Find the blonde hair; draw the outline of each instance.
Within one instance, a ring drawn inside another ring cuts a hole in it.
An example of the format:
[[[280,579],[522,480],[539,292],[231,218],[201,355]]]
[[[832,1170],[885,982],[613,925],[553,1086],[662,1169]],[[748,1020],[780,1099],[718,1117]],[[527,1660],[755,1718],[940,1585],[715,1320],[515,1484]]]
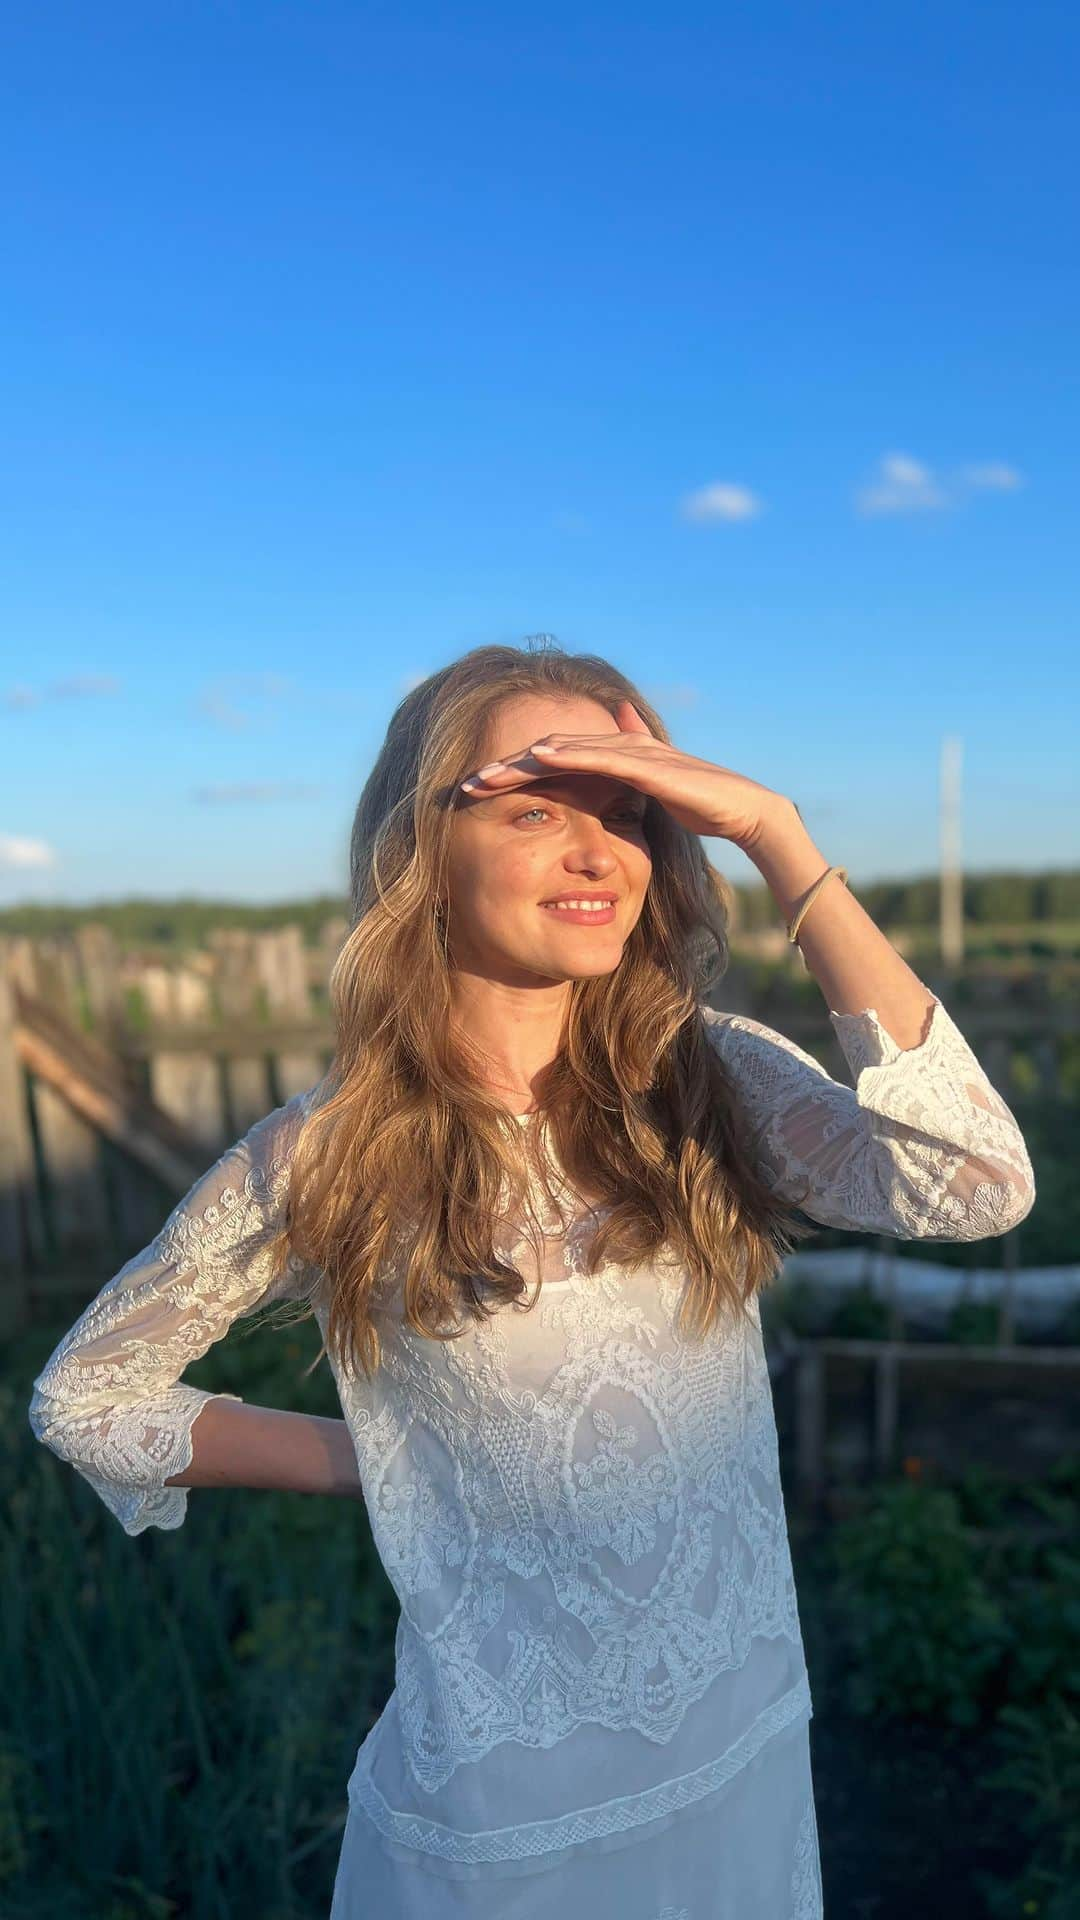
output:
[[[327,1341],[344,1370],[376,1371],[382,1350],[370,1306],[380,1275],[394,1259],[406,1324],[431,1339],[455,1337],[446,1320],[461,1310],[474,1320],[528,1291],[520,1271],[497,1255],[494,1242],[507,1173],[515,1198],[525,1190],[525,1132],[488,1094],[464,1044],[451,1033],[451,969],[436,903],[443,900],[459,782],[488,756],[493,715],[504,701],[531,694],[593,700],[613,714],[620,699],[631,699],[656,738],[671,739],[656,711],[624,675],[598,655],[569,653],[546,639],[542,644],[479,646],[425,679],[399,702],[357,807],[351,838],[351,919],[329,982],[336,1050],[319,1099],[299,1129],[292,1161],[286,1226],[274,1251],[280,1271],[290,1251],[313,1268],[328,1312]],[[683,1305],[684,1326],[703,1336],[722,1310],[739,1309],[773,1278],[794,1242],[814,1230],[759,1179],[739,1127],[727,1073],[705,1033],[699,997],[726,969],[731,888],[705,856],[701,841],[650,798],[643,821],[653,868],[640,916],[612,973],[572,982],[562,1044],[546,1083],[544,1114],[566,1181],[611,1208],[588,1249],[587,1272],[610,1260],[636,1266],[665,1249],[685,1261],[691,1281]]]

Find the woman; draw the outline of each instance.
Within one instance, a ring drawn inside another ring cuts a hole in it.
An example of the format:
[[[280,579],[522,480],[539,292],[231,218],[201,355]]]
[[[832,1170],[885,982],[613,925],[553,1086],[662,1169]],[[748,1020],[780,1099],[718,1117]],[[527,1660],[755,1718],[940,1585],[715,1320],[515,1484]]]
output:
[[[792,1574],[757,1296],[814,1223],[905,1238],[986,1239],[1018,1223],[1034,1204],[1032,1168],[1016,1123],[951,1020],[826,863],[788,796],[678,749],[638,690],[601,658],[541,649],[478,648],[430,677],[401,702],[359,804],[352,842],[353,921],[331,979],[337,1050],[327,1079],[254,1126],[185,1197],[154,1241],[103,1288],[34,1382],[33,1430],[89,1480],[128,1532],[181,1525],[190,1486],[236,1484],[361,1494],[400,1605],[394,1693],[357,1753],[330,1920],[577,1917],[605,1909],[625,1920],[810,1920],[822,1910],[808,1732],[811,1705]],[[760,871],[822,992],[856,1086],[836,1083],[807,1052],[755,1020],[712,1011],[699,995],[726,965],[728,891],[696,836],[731,839]],[[242,1314],[271,1299],[315,1312],[342,1402],[342,1423],[263,1409],[183,1384],[180,1373]]]

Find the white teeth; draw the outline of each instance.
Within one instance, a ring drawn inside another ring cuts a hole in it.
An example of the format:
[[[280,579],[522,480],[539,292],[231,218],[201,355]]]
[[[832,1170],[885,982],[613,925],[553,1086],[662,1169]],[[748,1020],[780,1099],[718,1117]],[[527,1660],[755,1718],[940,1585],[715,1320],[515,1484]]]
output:
[[[614,901],[561,901],[544,903],[548,907],[557,910],[575,910],[598,911],[613,907]]]

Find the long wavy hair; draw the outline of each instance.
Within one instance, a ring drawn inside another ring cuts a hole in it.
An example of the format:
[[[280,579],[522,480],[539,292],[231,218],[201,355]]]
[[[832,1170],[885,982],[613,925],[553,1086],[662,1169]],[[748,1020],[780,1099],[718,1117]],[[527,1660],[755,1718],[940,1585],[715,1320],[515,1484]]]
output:
[[[663,722],[637,687],[603,658],[544,643],[479,646],[421,681],[398,704],[357,807],[351,837],[351,917],[328,983],[336,1038],[332,1064],[295,1139],[285,1225],[273,1252],[279,1273],[290,1254],[316,1276],[307,1297],[328,1307],[326,1342],[345,1372],[377,1370],[382,1349],[372,1304],[382,1276],[393,1269],[405,1322],[418,1333],[440,1340],[507,1304],[531,1308],[525,1276],[495,1248],[508,1193],[528,1220],[528,1150],[523,1129],[485,1090],[481,1059],[452,1024],[452,961],[439,902],[447,900],[448,858],[460,780],[489,756],[493,716],[502,703],[527,694],[590,699],[614,715],[619,700],[631,699],[655,737],[671,740]],[[705,1033],[700,998],[726,970],[731,889],[695,837],[650,797],[643,824],[653,866],[640,916],[610,974],[572,981],[559,1053],[545,1077],[542,1116],[566,1182],[606,1208],[586,1255],[589,1274],[607,1260],[636,1266],[664,1251],[685,1263],[689,1278],[681,1310],[682,1331],[702,1337],[722,1311],[738,1311],[776,1275],[787,1251],[814,1228],[757,1177],[725,1068]]]

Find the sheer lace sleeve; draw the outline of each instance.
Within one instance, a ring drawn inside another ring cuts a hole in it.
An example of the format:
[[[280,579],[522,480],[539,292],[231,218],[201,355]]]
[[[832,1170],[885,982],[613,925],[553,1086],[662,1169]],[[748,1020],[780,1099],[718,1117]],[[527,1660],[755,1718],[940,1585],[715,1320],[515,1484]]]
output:
[[[104,1286],[63,1337],[34,1382],[28,1417],[35,1436],[88,1481],[129,1535],[151,1526],[174,1529],[185,1520],[188,1488],[164,1486],[165,1480],[191,1463],[191,1429],[206,1400],[241,1396],[212,1393],[181,1381],[182,1370],[224,1335],[234,1320],[266,1302],[289,1297],[296,1268],[292,1259],[277,1282],[270,1280],[269,1246],[284,1216],[292,1144],[312,1093],[309,1089],[259,1121],[200,1178],[170,1214],[152,1241],[129,1260]]]
[[[873,1010],[829,1016],[854,1079],[854,1089],[832,1079],[821,1064],[790,1040],[753,1019],[702,1007],[709,1039],[728,1068],[756,1145],[760,1172],[771,1188],[821,1225],[898,1237],[974,1241],[999,1235],[1025,1218],[1035,1202],[1035,1183],[1029,1155],[1019,1127],[940,1000],[934,999],[922,1040],[913,1049],[900,1049]]]

